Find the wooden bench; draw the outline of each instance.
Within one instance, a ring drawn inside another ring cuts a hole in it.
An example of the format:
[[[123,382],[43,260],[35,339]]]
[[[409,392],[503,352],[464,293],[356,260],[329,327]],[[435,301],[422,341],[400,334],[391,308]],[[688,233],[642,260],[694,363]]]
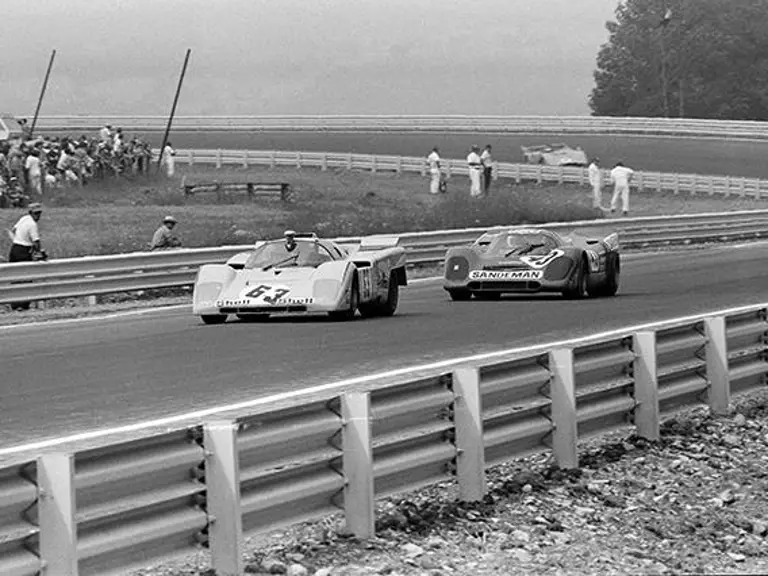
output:
[[[245,192],[249,198],[260,197],[274,197],[279,199],[284,202],[291,202],[293,199],[292,191],[290,183],[282,182],[206,182],[192,184],[182,183],[185,196],[191,196],[198,193],[215,192],[219,201],[225,193],[232,192]]]

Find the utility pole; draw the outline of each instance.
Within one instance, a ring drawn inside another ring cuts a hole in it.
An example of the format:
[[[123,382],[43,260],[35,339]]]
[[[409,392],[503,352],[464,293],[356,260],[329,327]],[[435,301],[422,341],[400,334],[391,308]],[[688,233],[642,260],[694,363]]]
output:
[[[54,61],[56,53],[54,48],[51,55],[46,73],[37,104],[29,134],[30,138],[32,137],[35,129],[39,114],[39,113],[46,89]]]
[[[175,113],[181,89],[191,52],[191,48],[187,50],[176,91],[167,125],[165,131],[160,149],[157,167],[157,171],[159,174],[163,158],[164,149],[167,143],[172,123]]]
[[[663,102],[663,107],[664,117],[669,118],[670,114],[667,73],[666,60],[666,53],[664,41],[664,34],[665,28],[662,28],[659,35],[659,39],[661,50],[661,78]]]

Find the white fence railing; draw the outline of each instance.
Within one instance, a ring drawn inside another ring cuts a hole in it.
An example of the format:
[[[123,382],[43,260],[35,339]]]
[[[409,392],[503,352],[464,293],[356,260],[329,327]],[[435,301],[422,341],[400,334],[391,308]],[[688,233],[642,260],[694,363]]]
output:
[[[435,116],[413,115],[274,115],[270,116],[175,116],[174,131],[277,131],[451,133],[464,132],[487,133],[597,134],[627,134],[696,137],[765,139],[768,135],[768,128],[765,122],[666,118],[609,117],[577,116],[490,116],[456,115]],[[147,131],[164,131],[168,118],[163,116],[71,116],[44,116],[38,119],[38,131],[95,130],[107,123],[130,130]]]
[[[188,165],[225,166],[237,166],[245,168],[252,166],[314,167],[323,170],[331,168],[377,172],[410,172],[425,175],[429,172],[426,158],[388,155],[367,155],[350,153],[199,149],[177,150],[177,161]],[[645,172],[638,171],[633,178],[631,185],[638,190],[670,191],[678,193],[748,197],[759,199],[768,198],[768,179],[710,175]],[[512,179],[518,183],[525,181],[541,183],[545,182],[588,185],[588,169],[580,167],[563,167],[513,163],[497,162],[493,177]],[[465,160],[451,159],[441,159],[441,168],[447,177],[468,174],[468,166]],[[602,169],[603,183],[609,184],[609,170]]]
[[[199,266],[209,263],[222,263],[235,254],[250,249],[251,244],[211,248],[185,249],[52,260],[43,262],[0,264],[0,304],[26,300],[43,300],[192,285]],[[750,240],[768,236],[768,210],[689,215],[550,223],[541,226],[548,229],[566,232],[576,229],[619,232],[621,245],[626,249],[639,249],[656,246],[689,244],[709,241]],[[399,235],[411,265],[437,265],[442,263],[447,248],[470,243],[489,228],[464,229],[405,233]],[[359,237],[335,239],[342,243],[358,243]]]
[[[181,429],[141,436],[129,442],[109,443],[96,447],[52,448],[45,453],[20,452],[0,470],[0,574],[18,576],[109,575],[204,547],[210,550],[213,569],[220,575],[243,574],[243,537],[334,513],[343,513],[349,530],[362,539],[374,535],[375,498],[450,479],[457,480],[461,500],[481,500],[486,491],[485,467],[531,453],[551,451],[559,467],[574,468],[579,464],[578,440],[629,427],[643,438],[658,440],[660,418],[687,406],[708,405],[713,414],[726,414],[732,395],[765,387],[768,370],[768,303],[650,325],[637,332],[626,331],[521,351],[510,350],[473,361],[459,359],[393,379],[369,379],[365,392],[329,386],[310,394],[297,392],[291,400],[266,401],[249,416],[236,419],[209,418]]]

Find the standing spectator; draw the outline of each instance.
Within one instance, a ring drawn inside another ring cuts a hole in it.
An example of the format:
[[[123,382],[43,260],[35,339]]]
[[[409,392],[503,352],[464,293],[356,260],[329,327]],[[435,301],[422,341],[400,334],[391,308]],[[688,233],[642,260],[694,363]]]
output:
[[[612,213],[615,212],[619,197],[621,196],[622,202],[622,211],[624,216],[628,215],[629,207],[629,192],[630,194],[629,184],[634,174],[634,170],[624,166],[623,162],[619,161],[611,171],[610,176],[615,185],[610,208]]]
[[[28,189],[31,194],[42,195],[42,168],[38,149],[32,149],[26,159],[25,166],[28,185]]]
[[[593,207],[602,209],[602,174],[599,165],[600,160],[598,157],[594,157],[591,162],[588,168],[588,172],[589,182],[592,188],[593,198]]]
[[[491,185],[493,166],[493,160],[491,151],[493,147],[489,144],[487,144],[484,149],[480,157],[483,168],[483,191],[487,194]]]
[[[112,126],[109,124],[107,124],[99,130],[100,141],[106,145],[110,145],[112,137]]]
[[[166,166],[166,172],[168,177],[173,177],[175,172],[175,151],[172,146],[172,144],[169,140],[166,145],[162,152],[162,162],[160,162]]]
[[[480,157],[478,153],[479,151],[479,146],[473,145],[467,159],[471,187],[470,188],[470,194],[473,198],[481,195],[481,185],[480,183],[482,166]]]
[[[29,214],[20,218],[9,232],[12,244],[8,259],[10,263],[32,261],[38,259],[45,259],[45,253],[41,248],[40,237],[37,223],[42,215],[42,206],[38,203],[32,203],[28,209]],[[30,306],[30,302],[16,302],[11,304],[12,310],[27,310]]]
[[[155,232],[152,239],[150,250],[178,247],[181,246],[181,241],[171,232],[177,223],[177,220],[171,216],[166,216],[164,219],[162,224]]]
[[[437,146],[435,146],[427,158],[429,165],[431,178],[430,183],[430,194],[438,194],[440,190],[440,182],[441,178],[440,161],[439,150]]]

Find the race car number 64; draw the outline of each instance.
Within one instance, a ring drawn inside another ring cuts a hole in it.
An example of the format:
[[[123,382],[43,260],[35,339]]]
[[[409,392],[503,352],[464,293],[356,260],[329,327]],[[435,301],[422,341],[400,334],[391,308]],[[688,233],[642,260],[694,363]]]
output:
[[[265,285],[259,285],[244,295],[249,298],[261,298],[268,303],[273,304],[278,300],[290,292],[290,290],[281,288],[275,288]]]

